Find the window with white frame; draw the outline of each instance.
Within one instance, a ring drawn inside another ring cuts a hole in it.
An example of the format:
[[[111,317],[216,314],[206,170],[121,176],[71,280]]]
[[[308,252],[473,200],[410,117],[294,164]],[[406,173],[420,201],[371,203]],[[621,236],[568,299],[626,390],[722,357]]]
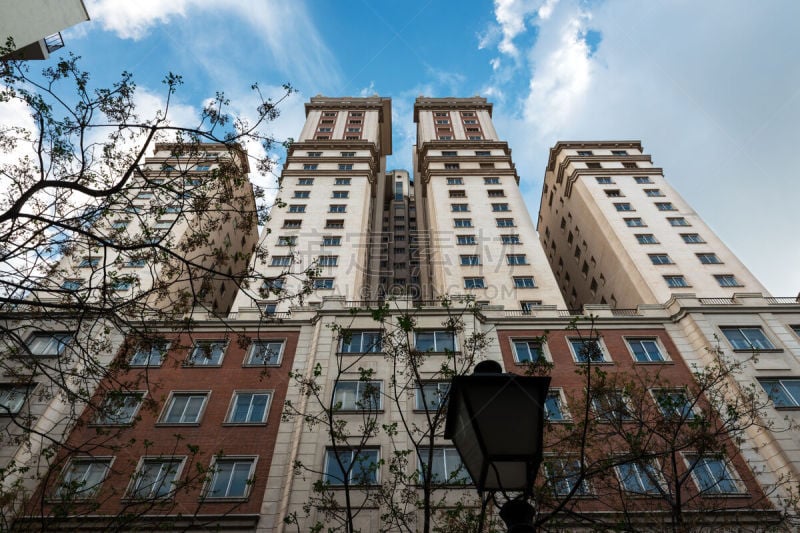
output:
[[[9,415],[19,413],[30,392],[34,388],[26,385],[2,384],[0,387],[0,415]]]
[[[668,254],[648,254],[652,264],[655,265],[669,265],[674,264],[672,260]]]
[[[734,275],[730,274],[723,274],[719,275],[714,275],[714,277],[720,287],[741,287],[741,284]]]
[[[591,496],[591,490],[587,479],[581,476],[581,463],[579,458],[570,456],[566,457],[562,457],[546,456],[543,462],[544,471],[546,478],[554,493],[560,496],[566,496],[570,494],[577,496]]]
[[[144,499],[151,500],[171,497],[175,488],[177,479],[183,463],[183,459],[174,457],[158,457],[154,458],[143,458],[132,480],[128,496],[133,499]]]
[[[461,218],[463,219],[454,219],[454,227],[472,227],[472,223],[471,219],[467,218],[465,219]]]
[[[373,411],[382,409],[382,382],[373,380],[340,380],[334,384],[333,400],[333,404],[338,410],[345,411]]]
[[[195,424],[199,422],[208,397],[208,393],[202,392],[183,392],[172,394],[160,422],[166,424]]]
[[[420,484],[425,478],[426,474],[430,473],[431,482],[437,484],[467,484],[471,483],[471,478],[465,467],[457,450],[455,447],[436,447],[432,448],[424,447],[420,447],[418,453],[419,464],[418,469]]]
[[[636,234],[635,236],[639,244],[658,244],[658,241],[653,234]]]
[[[266,422],[267,415],[272,394],[267,391],[238,391],[234,393],[232,404],[226,422],[233,424],[262,424]]]
[[[95,424],[106,425],[124,425],[132,423],[142,403],[144,392],[139,391],[133,392],[126,392],[112,391],[106,397],[97,414]]]
[[[419,388],[416,389],[415,402],[415,410],[436,411],[445,406],[450,386],[450,382],[438,381],[426,382],[420,384]]]
[[[460,245],[472,245],[476,244],[475,237],[474,235],[458,235],[457,238],[457,244]]]
[[[190,366],[217,366],[221,365],[227,343],[224,341],[195,341],[194,346],[185,363]]]
[[[35,356],[46,357],[55,357],[61,355],[72,338],[72,333],[35,333],[27,340],[27,346],[31,354]]]
[[[478,255],[460,255],[460,264],[463,266],[476,266],[480,265],[480,259]]]
[[[226,457],[216,457],[211,468],[213,473],[204,495],[205,499],[242,498],[246,498],[253,479],[256,460],[251,457],[234,458]]]
[[[572,338],[568,340],[575,361],[579,363],[594,362],[610,362],[597,339],[588,339]]]
[[[681,420],[691,420],[695,418],[695,413],[693,406],[685,389],[653,389],[651,392],[662,415],[666,418],[677,418]]]
[[[258,366],[277,366],[281,363],[284,346],[284,341],[266,340],[256,340],[252,342],[248,354],[246,364]]]
[[[292,262],[292,256],[285,255],[283,256],[272,256],[270,266],[290,266]]]
[[[735,350],[774,350],[774,346],[764,333],[760,327],[721,327],[720,329]]]
[[[506,257],[508,265],[523,265],[527,264],[526,254],[507,254]]]
[[[319,256],[318,261],[318,265],[321,267],[333,267],[338,265],[338,256],[334,255],[322,255],[324,256]]]
[[[683,275],[666,275],[662,277],[669,288],[684,288],[690,286],[687,281]]]
[[[111,458],[72,458],[63,472],[58,486],[55,491],[54,496],[60,499],[90,499],[97,495],[109,471],[112,460]]]
[[[759,379],[759,382],[776,408],[796,408],[800,407],[800,378],[775,378],[773,379]]]
[[[535,362],[544,357],[542,345],[540,341],[536,340],[513,340],[512,343],[514,350],[514,360],[519,363]]]
[[[687,454],[685,457],[694,480],[702,495],[712,495],[739,494],[743,492],[741,481],[736,476],[731,466],[724,457],[714,456],[703,456],[695,454]]]
[[[322,289],[326,290],[330,290],[334,288],[334,278],[315,278],[312,283],[312,288],[316,290],[320,290]]]
[[[485,282],[483,277],[464,277],[464,289],[481,289],[485,288]]]
[[[514,287],[519,289],[520,288],[534,288],[536,287],[534,279],[532,276],[517,276],[513,278],[514,280]]]
[[[643,460],[641,461],[620,464],[615,467],[622,489],[629,493],[641,495],[657,495],[662,494],[664,483],[658,464],[652,460]]]
[[[381,336],[381,331],[365,331],[347,330],[342,332],[342,337],[340,353],[376,353],[382,351]]]
[[[600,420],[603,421],[617,424],[633,420],[633,416],[629,399],[622,390],[613,390],[596,393],[591,400],[592,407]]]
[[[151,343],[139,345],[130,359],[128,365],[133,367],[148,366],[157,367],[161,365],[169,347],[168,343],[159,341]]]
[[[666,359],[663,354],[658,341],[656,337],[646,338],[625,338],[626,342],[632,353],[634,358],[638,362],[662,362]]]
[[[699,253],[695,255],[702,264],[721,264],[721,261],[715,253]]]
[[[345,449],[334,450],[330,449],[326,450],[323,478],[323,482],[333,486],[343,486],[346,479],[349,485],[375,485],[379,479],[379,450],[370,448],[361,450]]]
[[[422,352],[435,352],[456,351],[455,333],[448,331],[417,331],[415,346],[416,350]]]
[[[548,391],[545,402],[544,409],[547,420],[554,422],[558,422],[568,420],[569,416],[563,400],[562,394],[560,389],[553,389]]]

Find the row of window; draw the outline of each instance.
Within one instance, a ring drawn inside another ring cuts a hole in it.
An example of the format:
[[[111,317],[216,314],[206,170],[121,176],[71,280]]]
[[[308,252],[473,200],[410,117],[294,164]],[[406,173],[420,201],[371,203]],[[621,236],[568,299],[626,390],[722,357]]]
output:
[[[629,212],[636,211],[630,203],[626,202],[615,202],[614,205],[616,210],[622,212]],[[654,204],[659,211],[675,211],[678,209],[670,202],[655,202]]]
[[[628,227],[647,227],[647,225],[642,218],[638,217],[627,217],[623,219]],[[676,227],[686,227],[692,225],[683,217],[667,217],[667,220],[671,226]]]
[[[467,196],[465,190],[455,189],[448,191],[450,198],[466,198]],[[495,190],[491,189],[487,191],[488,197],[492,198],[497,197],[506,197],[504,190],[500,189]]]
[[[536,288],[535,279],[531,276],[514,276],[513,278],[514,288],[521,289],[532,288]],[[473,276],[469,277],[464,277],[464,288],[469,289],[482,289],[486,288],[485,279],[480,276]],[[464,265],[464,256],[462,256],[462,265]],[[476,256],[466,256],[469,257],[478,257]]]
[[[310,151],[306,153],[307,157],[313,157],[315,158],[322,157],[322,152],[320,151]],[[355,157],[356,153],[357,152],[340,152],[340,156],[346,158],[348,158]]]
[[[491,203],[491,207],[493,212],[506,212],[511,211],[508,203]],[[451,204],[451,212],[470,212],[469,204],[456,203],[458,204]]]
[[[479,157],[487,157],[492,155],[489,150],[476,150],[471,153],[462,153],[456,150],[443,150],[440,156],[447,157],[468,156],[473,154]]]
[[[453,222],[455,228],[469,228],[474,227],[471,218],[455,218]],[[516,227],[515,223],[513,218],[495,218],[496,223],[496,227]]]
[[[344,219],[326,219],[324,228],[329,229],[344,229]],[[302,220],[296,219],[288,219],[284,221],[282,228],[285,229],[298,229],[302,227]],[[344,206],[340,206],[335,208],[337,209],[342,208],[342,210],[332,211],[333,212],[344,212]],[[302,206],[302,211],[295,211],[298,212],[305,212],[305,206]]]

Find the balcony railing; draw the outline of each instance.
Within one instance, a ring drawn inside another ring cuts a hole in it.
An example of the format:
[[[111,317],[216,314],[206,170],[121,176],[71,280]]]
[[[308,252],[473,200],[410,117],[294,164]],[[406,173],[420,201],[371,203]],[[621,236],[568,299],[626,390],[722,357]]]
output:
[[[738,305],[738,302],[733,298],[699,298],[700,303],[703,305]]]
[[[800,297],[796,298],[797,297],[766,297],[765,299],[769,305],[793,304],[797,304],[800,303]]]

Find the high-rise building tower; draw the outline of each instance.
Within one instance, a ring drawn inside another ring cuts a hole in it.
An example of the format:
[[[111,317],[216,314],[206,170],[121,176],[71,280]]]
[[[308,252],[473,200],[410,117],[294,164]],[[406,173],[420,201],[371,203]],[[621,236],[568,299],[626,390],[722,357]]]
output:
[[[539,237],[567,302],[572,308],[588,303],[607,303],[613,307],[632,308],[641,303],[664,303],[675,293],[692,293],[700,297],[723,297],[746,292],[769,293],[666,180],[662,169],[654,166],[638,141],[611,142],[558,142],[551,150],[544,181],[538,224]]]
[[[486,301],[525,312],[538,305],[564,305],[562,299],[518,187],[519,178],[507,143],[499,139],[491,119],[492,105],[483,98],[433,98],[419,97],[414,106],[414,119],[417,124],[417,144],[414,154],[415,194],[420,225],[428,237],[420,245],[423,294],[428,298],[451,294],[473,294],[478,301]]]

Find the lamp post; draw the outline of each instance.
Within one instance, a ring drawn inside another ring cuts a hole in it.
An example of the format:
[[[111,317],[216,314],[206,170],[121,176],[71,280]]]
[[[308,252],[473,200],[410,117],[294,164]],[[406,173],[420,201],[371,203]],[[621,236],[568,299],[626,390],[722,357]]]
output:
[[[461,456],[464,465],[474,481],[479,494],[486,492],[522,492],[521,497],[507,501],[500,510],[501,517],[507,525],[509,533],[533,532],[534,509],[528,501],[532,493],[535,478],[542,460],[542,444],[544,424],[544,406],[550,381],[549,377],[521,376],[502,372],[500,364],[494,361],[485,361],[476,365],[472,375],[455,377],[451,383],[444,438],[452,439]]]

